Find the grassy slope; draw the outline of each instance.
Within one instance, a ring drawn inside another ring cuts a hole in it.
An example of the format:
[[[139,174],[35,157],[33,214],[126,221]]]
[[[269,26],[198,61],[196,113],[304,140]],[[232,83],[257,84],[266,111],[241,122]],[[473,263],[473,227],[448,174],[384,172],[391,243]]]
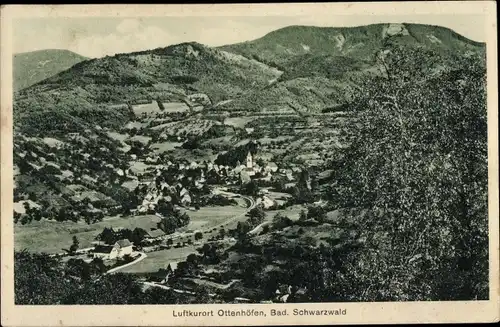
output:
[[[278,76],[280,72],[254,60],[230,54],[195,43],[186,43],[170,47],[85,61],[75,65],[71,68],[22,91],[15,97],[14,120],[17,127],[37,129],[41,132],[47,128],[37,117],[50,115],[53,119],[67,120],[70,125],[79,124],[69,116],[81,116],[84,124],[121,125],[126,122],[128,113],[126,109],[109,108],[108,105],[143,100],[153,100],[159,98],[169,101],[183,99],[187,94],[198,93],[207,93],[214,102],[234,97],[249,89],[263,87]]]
[[[13,57],[13,68],[14,72],[13,81],[14,92],[30,86],[59,73],[88,58],[67,50],[50,49],[16,54]]]
[[[113,217],[106,218],[101,222],[89,225],[83,222],[74,223],[69,221],[61,222],[43,220],[38,222],[35,221],[28,225],[15,225],[15,240],[14,245],[16,250],[26,249],[30,251],[53,253],[63,252],[62,248],[66,248],[70,246],[72,241],[72,237],[76,236],[80,242],[80,248],[89,247],[96,236],[106,227],[111,227],[115,228],[120,227],[131,229],[138,227],[148,230],[152,227],[156,227],[156,223],[160,219],[154,215],[145,215],[147,216],[129,217],[125,218]]]

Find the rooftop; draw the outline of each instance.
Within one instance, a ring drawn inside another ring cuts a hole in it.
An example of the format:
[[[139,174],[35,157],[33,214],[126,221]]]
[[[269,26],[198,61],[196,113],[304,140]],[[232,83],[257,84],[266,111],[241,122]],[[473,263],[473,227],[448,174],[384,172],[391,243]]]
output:
[[[116,242],[116,243],[119,247],[123,248],[124,247],[132,246],[132,243],[127,239],[123,239]]]
[[[110,253],[112,251],[113,247],[114,246],[102,245],[96,245],[93,252],[98,253]]]

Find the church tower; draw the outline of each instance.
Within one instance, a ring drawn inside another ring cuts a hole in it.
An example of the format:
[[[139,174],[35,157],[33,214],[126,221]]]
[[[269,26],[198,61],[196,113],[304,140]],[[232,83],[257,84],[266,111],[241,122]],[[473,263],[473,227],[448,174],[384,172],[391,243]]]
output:
[[[252,156],[250,152],[248,152],[246,160],[246,166],[248,169],[252,169],[253,167],[253,165]]]

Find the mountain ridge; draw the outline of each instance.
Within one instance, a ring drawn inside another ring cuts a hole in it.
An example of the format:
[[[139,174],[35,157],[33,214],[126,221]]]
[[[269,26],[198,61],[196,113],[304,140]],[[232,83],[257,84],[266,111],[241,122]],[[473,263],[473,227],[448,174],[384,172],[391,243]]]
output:
[[[307,53],[328,54],[337,54],[354,53],[359,57],[365,57],[371,55],[373,49],[383,45],[382,40],[399,34],[407,38],[406,43],[410,43],[410,39],[438,49],[440,45],[457,49],[463,46],[456,41],[464,43],[471,47],[483,47],[484,43],[471,40],[460,34],[446,27],[432,25],[401,23],[381,23],[351,27],[322,27],[298,25],[288,26],[271,32],[257,39],[219,47],[224,50],[259,58],[265,63],[282,66],[287,64],[296,57]],[[401,31],[393,30],[401,27]],[[425,38],[426,33],[430,38]],[[432,34],[436,33],[437,37]]]
[[[217,107],[216,113],[257,112],[277,112],[290,110],[308,112],[317,112],[346,103],[356,88],[356,84],[379,69],[376,57],[378,53],[397,47],[422,49],[437,52],[443,57],[443,65],[453,62],[452,58],[468,52],[484,53],[484,44],[472,41],[447,28],[417,24],[399,24],[388,23],[343,28],[327,27],[290,26],[272,32],[259,39],[227,46],[211,47],[195,42],[187,42],[153,49],[120,54],[82,61],[19,92],[16,96],[16,122],[20,122],[28,115],[61,111],[84,117],[83,111],[93,112],[107,124],[120,116],[119,124],[125,123],[128,113],[106,107],[110,105],[125,105],[139,101],[151,101],[159,99],[185,101],[191,94],[202,94],[211,99],[212,105],[220,102],[225,104]]]

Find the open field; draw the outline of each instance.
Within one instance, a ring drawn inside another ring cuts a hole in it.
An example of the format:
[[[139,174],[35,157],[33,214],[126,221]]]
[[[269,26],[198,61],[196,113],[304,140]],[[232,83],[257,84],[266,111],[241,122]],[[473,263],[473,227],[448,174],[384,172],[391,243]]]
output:
[[[122,134],[117,132],[113,132],[111,131],[107,133],[109,137],[110,137],[115,140],[123,142],[124,141],[129,138],[129,135],[127,134]]]
[[[185,112],[189,111],[189,108],[185,103],[181,102],[171,102],[169,103],[162,103],[165,109],[164,111],[168,113],[181,112]]]
[[[229,117],[224,120],[224,124],[227,125],[233,126],[237,128],[244,128],[247,123],[255,119],[255,118],[251,116],[250,117],[244,116],[240,116],[242,117]]]
[[[245,207],[237,206],[219,206],[215,207],[203,207],[196,211],[187,211],[187,212],[191,219],[190,224],[183,229],[185,230],[191,230],[206,229],[217,226],[223,223],[227,220],[243,213],[247,210]]]
[[[148,114],[156,112],[161,112],[157,102],[155,101],[150,102],[152,103],[146,104],[133,105],[133,110],[135,114],[136,115],[140,115],[144,113]]]
[[[166,142],[157,143],[153,143],[151,146],[155,153],[161,153],[171,151],[178,147],[182,146],[183,143],[181,142],[174,142],[164,141]]]
[[[151,252],[147,253],[147,258],[135,264],[120,270],[120,272],[127,273],[136,273],[155,272],[162,268],[167,268],[170,262],[184,261],[187,256],[192,253],[197,253],[196,246],[187,246],[189,247],[177,248],[173,248],[166,250]]]
[[[26,249],[33,252],[60,253],[64,251],[63,248],[68,248],[71,244],[73,235],[77,237],[80,243],[80,248],[90,247],[95,238],[105,227],[134,229],[138,227],[147,230],[152,228],[156,228],[160,218],[155,215],[146,215],[142,216],[132,216],[123,218],[118,216],[105,218],[102,222],[89,225],[83,222],[76,223],[67,221],[63,222],[49,221],[50,220],[34,221],[28,225],[15,225],[15,250],[21,250]],[[222,224],[227,220],[245,212],[246,208],[239,206],[222,206],[220,207],[203,207],[196,211],[186,211],[192,220],[189,225],[179,230],[180,231],[203,229],[208,229]]]
[[[148,144],[148,143],[151,139],[152,138],[147,136],[141,135],[136,135],[132,137],[131,136],[130,141],[137,141],[143,144],[144,145]]]
[[[300,214],[301,210],[305,210],[307,213],[307,210],[305,206],[301,205],[294,205],[281,210],[274,210],[266,211],[266,216],[265,221],[272,221],[273,217],[277,214],[279,213],[289,218],[294,221],[299,219]]]
[[[49,220],[35,221],[28,225],[16,225],[14,228],[14,244],[15,250],[21,250],[26,249],[32,252],[58,253],[63,252],[62,248],[68,248],[71,244],[73,235],[77,237],[80,243],[80,248],[90,247],[95,238],[105,227],[133,229],[137,227],[147,230],[155,226],[159,219],[156,215],[146,215],[144,216],[132,216],[123,218],[119,217],[107,217],[101,222],[89,225],[83,222],[76,223],[67,221],[62,222],[50,221]]]

